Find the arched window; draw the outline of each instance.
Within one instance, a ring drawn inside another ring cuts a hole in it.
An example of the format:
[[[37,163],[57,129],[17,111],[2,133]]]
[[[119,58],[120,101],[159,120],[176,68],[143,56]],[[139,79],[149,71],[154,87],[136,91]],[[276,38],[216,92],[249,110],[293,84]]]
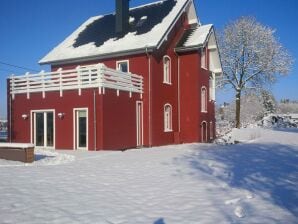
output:
[[[206,141],[207,143],[207,122],[205,121],[204,120],[201,124],[201,142],[205,143]]]
[[[201,112],[207,112],[207,90],[205,86],[204,85],[201,89]]]
[[[164,107],[164,130],[165,132],[169,132],[172,131],[172,106],[169,104],[165,104]]]
[[[167,84],[171,84],[171,60],[169,56],[164,56],[163,59],[163,82]]]

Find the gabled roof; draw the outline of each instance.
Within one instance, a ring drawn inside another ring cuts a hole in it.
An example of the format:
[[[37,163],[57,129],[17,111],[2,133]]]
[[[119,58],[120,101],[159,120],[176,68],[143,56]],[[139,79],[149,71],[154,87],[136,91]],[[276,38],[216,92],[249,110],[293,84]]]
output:
[[[186,30],[185,31],[182,36],[177,45],[176,46],[176,51],[178,52],[187,51],[193,49],[197,49],[205,46],[212,31],[213,27],[213,25],[211,24],[206,25],[193,27],[192,27]]]
[[[144,52],[149,49],[159,48],[163,40],[167,38],[168,33],[175,22],[184,11],[191,11],[192,21],[198,22],[197,21],[196,15],[193,15],[194,9],[193,0],[164,0],[134,8],[131,8],[129,12],[130,20],[129,30],[124,35],[120,35],[115,32],[115,14],[110,14],[102,16],[91,17],[60,44],[39,61],[39,63],[44,64],[50,63],[52,64],[70,61],[87,60],[106,57],[118,54],[129,54],[129,52],[136,52],[140,51]]]

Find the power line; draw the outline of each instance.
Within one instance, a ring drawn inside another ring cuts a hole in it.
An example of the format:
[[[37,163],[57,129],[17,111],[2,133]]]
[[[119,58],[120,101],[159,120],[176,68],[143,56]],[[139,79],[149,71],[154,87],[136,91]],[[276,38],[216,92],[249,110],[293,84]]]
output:
[[[3,71],[13,73],[17,73],[17,72],[12,70],[0,68],[0,71]]]
[[[34,69],[29,68],[22,66],[15,65],[8,63],[0,61],[0,65],[1,64],[13,67],[25,70],[35,71],[36,72],[40,72]]]

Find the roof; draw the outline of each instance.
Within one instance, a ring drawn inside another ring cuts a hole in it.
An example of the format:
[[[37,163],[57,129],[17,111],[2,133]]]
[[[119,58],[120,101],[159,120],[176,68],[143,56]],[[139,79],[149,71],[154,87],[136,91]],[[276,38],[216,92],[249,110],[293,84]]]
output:
[[[164,0],[134,8],[131,8],[129,12],[130,20],[129,30],[125,34],[121,36],[115,32],[115,14],[110,14],[102,16],[96,16],[90,18],[60,44],[51,51],[43,58],[38,62],[42,64],[55,63],[89,58],[88,59],[124,52],[149,49],[158,47],[169,31],[171,27],[182,12],[184,12],[189,3],[193,4],[191,0]]]
[[[182,36],[177,45],[176,46],[176,50],[179,51],[188,50],[194,48],[192,49],[196,49],[205,46],[208,40],[208,38],[213,28],[213,24],[209,24],[207,25],[192,27],[186,30],[185,31]]]

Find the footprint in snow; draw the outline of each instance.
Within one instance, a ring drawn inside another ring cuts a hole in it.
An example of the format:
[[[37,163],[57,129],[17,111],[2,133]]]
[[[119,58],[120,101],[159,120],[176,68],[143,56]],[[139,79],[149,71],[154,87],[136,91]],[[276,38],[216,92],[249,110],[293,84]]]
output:
[[[250,193],[246,195],[246,198],[249,199],[253,199],[254,198],[254,194]]]
[[[236,204],[242,199],[240,198],[234,198],[236,199],[226,200],[225,203],[227,205],[231,205]]]
[[[238,218],[242,218],[245,217],[245,211],[241,206],[237,206],[234,211],[234,213]]]

